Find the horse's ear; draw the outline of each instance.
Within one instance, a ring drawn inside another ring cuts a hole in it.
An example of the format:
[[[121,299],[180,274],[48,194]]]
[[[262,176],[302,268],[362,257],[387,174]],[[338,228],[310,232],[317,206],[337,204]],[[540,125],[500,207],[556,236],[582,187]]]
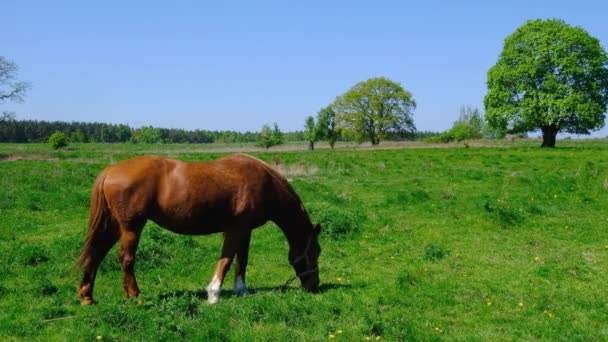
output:
[[[317,224],[314,225],[313,230],[316,236],[319,236],[321,232],[321,225],[317,223]]]

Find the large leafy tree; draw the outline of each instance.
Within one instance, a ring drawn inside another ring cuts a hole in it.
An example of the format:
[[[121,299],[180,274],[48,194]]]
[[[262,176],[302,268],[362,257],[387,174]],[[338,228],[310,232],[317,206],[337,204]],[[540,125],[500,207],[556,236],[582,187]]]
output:
[[[517,133],[541,130],[543,137],[543,147],[554,147],[557,133],[562,132],[586,134],[603,127],[608,103],[608,57],[598,40],[590,35],[583,28],[570,26],[563,21],[554,19],[546,20],[530,20],[505,39],[503,50],[496,64],[488,72],[488,92],[484,100],[487,121],[493,127],[506,130],[511,133]]]
[[[26,91],[30,86],[29,82],[17,81],[17,73],[18,69],[15,63],[1,56],[0,57],[0,103],[7,101],[14,101],[18,102],[22,101]]]
[[[391,132],[415,131],[415,127],[412,115],[416,105],[411,93],[404,89],[400,84],[383,77],[369,79],[358,83],[345,93],[337,98],[332,106],[336,114],[336,119],[339,127],[352,134],[359,140],[369,139],[372,145],[376,145]]]

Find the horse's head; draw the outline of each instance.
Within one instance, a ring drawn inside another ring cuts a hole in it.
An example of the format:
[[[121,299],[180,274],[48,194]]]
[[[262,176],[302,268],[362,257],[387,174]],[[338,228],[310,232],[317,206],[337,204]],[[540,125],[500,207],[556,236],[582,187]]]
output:
[[[306,242],[306,246],[301,255],[290,256],[290,263],[294,268],[305,290],[315,293],[318,291],[320,279],[319,278],[318,259],[321,252],[321,248],[319,244],[318,239],[321,229],[321,225],[317,224],[313,227],[313,231]]]

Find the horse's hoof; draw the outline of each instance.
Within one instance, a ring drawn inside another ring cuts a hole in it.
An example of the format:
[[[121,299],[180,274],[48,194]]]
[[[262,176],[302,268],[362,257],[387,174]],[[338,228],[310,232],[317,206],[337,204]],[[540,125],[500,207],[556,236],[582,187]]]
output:
[[[208,291],[208,297],[207,299],[208,303],[212,305],[218,303],[219,299],[219,293],[216,293],[218,294],[211,292],[210,294]]]
[[[81,304],[82,306],[96,304],[96,300],[95,302],[91,297],[86,297],[81,299]]]
[[[235,289],[234,292],[236,296],[245,297],[243,296],[248,296],[250,294],[248,290],[246,289]]]

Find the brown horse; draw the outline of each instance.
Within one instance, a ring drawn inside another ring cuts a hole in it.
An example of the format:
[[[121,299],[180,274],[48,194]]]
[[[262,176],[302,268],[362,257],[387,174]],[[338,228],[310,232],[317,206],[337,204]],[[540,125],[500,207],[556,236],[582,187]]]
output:
[[[222,251],[213,277],[207,289],[209,303],[217,303],[223,281],[235,255],[237,260],[234,289],[237,294],[246,295],[245,273],[252,230],[271,220],[279,226],[288,240],[289,248],[289,261],[306,291],[317,292],[319,284],[318,259],[320,252],[318,237],[321,229],[319,225],[313,225],[300,199],[286,179],[269,165],[249,155],[237,154],[213,161],[188,163],[166,158],[147,156],[130,159],[108,167],[98,176],[92,192],[88,232],[77,265],[83,268],[84,274],[78,292],[82,304],[93,304],[93,288],[98,267],[107,253],[116,242],[120,240],[119,258],[124,275],[123,284],[127,297],[136,297],[140,292],[134,274],[135,254],[142,230],[148,219],[167,229],[180,234],[200,235],[224,232],[224,241]]]

